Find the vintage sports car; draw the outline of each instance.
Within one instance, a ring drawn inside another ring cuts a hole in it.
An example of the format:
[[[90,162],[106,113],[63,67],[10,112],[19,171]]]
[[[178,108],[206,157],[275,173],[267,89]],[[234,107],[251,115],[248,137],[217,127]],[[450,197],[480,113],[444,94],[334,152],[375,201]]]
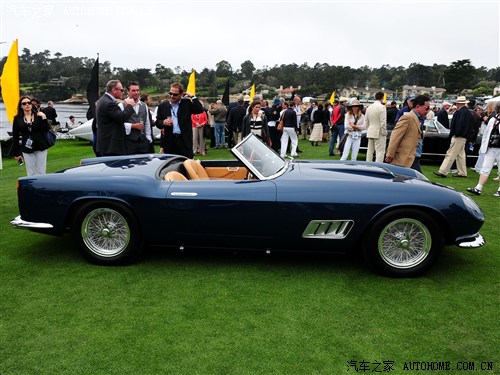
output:
[[[479,232],[484,220],[483,212],[471,198],[450,188],[429,182],[422,174],[410,169],[384,164],[362,162],[283,159],[251,133],[231,150],[236,160],[197,161],[180,156],[160,154],[94,158],[82,160],[81,165],[52,174],[18,178],[18,198],[20,215],[11,222],[16,227],[57,235],[70,232],[81,253],[91,262],[104,265],[130,264],[139,256],[144,245],[211,248],[258,249],[265,251],[346,252],[361,251],[370,265],[383,274],[408,277],[420,274],[435,261],[444,245],[458,245],[462,247],[478,247],[485,243]]]

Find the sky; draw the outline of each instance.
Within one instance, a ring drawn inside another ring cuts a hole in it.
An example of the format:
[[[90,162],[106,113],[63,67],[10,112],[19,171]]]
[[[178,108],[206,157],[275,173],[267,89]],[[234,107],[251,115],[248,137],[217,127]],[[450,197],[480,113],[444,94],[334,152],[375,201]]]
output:
[[[378,68],[383,65],[408,67],[412,62],[425,65],[442,64],[448,65],[457,60],[469,59],[474,67],[497,68],[500,64],[500,0],[452,1],[445,0],[421,1],[394,0],[390,1],[280,0],[238,0],[202,1],[196,0],[74,1],[48,0],[42,1],[0,0],[0,43],[0,57],[6,56],[14,39],[19,39],[19,54],[26,47],[32,54],[49,49],[52,58],[58,52],[65,56],[96,58],[99,53],[101,63],[108,60],[112,66],[130,69],[148,68],[154,71],[156,64],[186,70],[215,69],[218,62],[225,60],[236,70],[241,68],[241,63],[249,59],[257,69],[284,64],[307,64],[313,67],[316,63],[357,68],[363,66]]]

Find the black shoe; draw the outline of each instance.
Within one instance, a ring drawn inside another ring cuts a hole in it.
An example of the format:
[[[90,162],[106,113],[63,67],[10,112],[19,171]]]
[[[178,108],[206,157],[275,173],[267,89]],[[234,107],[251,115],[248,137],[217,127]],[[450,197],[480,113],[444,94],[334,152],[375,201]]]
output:
[[[466,178],[468,177],[466,175],[454,174],[453,177]]]
[[[434,171],[433,174],[439,177],[445,178],[448,176],[438,171]]]
[[[467,188],[467,191],[475,195],[479,195],[477,196],[481,195],[481,190],[479,190],[474,187],[475,188]]]

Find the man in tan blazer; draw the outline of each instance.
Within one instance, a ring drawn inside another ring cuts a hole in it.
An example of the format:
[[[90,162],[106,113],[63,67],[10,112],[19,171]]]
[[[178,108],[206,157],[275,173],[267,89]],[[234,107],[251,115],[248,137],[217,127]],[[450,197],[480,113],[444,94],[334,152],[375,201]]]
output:
[[[386,123],[387,113],[386,107],[382,103],[384,96],[384,92],[376,92],[375,97],[376,101],[367,108],[365,116],[366,129],[367,129],[366,135],[368,143],[366,158],[366,161],[373,161],[373,154],[375,150],[375,161],[381,163],[383,162],[386,145],[387,125]]]
[[[405,113],[398,121],[391,134],[388,148],[387,148],[385,161],[392,164],[408,167],[411,167],[414,161],[417,147],[419,141],[423,136],[421,123],[424,119],[430,107],[430,97],[423,95],[419,95],[414,99],[413,108],[410,112]]]

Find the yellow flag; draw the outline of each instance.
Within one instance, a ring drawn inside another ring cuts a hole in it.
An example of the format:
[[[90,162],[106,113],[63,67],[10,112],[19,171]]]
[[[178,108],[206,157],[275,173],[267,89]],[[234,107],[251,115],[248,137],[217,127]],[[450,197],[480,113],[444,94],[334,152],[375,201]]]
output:
[[[329,100],[330,103],[333,104],[335,99],[335,92],[333,91]]]
[[[192,93],[190,94],[196,95],[196,89],[195,76],[195,72],[194,69],[190,75],[187,88],[187,92]]]
[[[4,65],[2,74],[0,78],[0,83],[2,90],[2,96],[4,101],[9,122],[12,123],[15,115],[17,115],[17,108],[20,97],[19,72],[18,51],[18,40],[16,39],[12,45],[5,64]]]
[[[387,101],[387,94],[385,93],[384,92],[383,103],[386,103]]]
[[[250,103],[254,102],[253,101],[253,99],[255,95],[255,84],[253,84],[251,88],[250,95],[249,94],[250,98]]]

